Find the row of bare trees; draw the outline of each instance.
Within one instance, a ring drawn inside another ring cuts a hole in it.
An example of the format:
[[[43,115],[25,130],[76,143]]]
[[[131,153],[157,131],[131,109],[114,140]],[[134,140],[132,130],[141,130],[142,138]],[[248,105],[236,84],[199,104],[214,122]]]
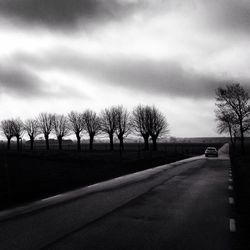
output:
[[[217,108],[215,112],[216,112],[216,117],[218,124],[217,128],[219,133],[228,133],[230,136],[232,145],[234,146],[237,138],[240,138],[241,146],[241,150],[244,155],[245,151],[245,147],[244,142],[245,134],[250,131],[250,98],[248,93],[241,85],[237,83],[238,84],[230,84],[223,88],[221,87],[217,89],[216,94],[216,104]]]
[[[88,134],[89,138],[89,149],[92,150],[95,136],[102,133],[108,135],[110,144],[110,150],[114,150],[114,136],[118,138],[120,145],[120,149],[124,150],[124,139],[131,133],[141,136],[144,140],[145,150],[149,150],[149,139],[152,138],[153,150],[157,150],[157,139],[167,134],[168,132],[168,124],[164,115],[154,106],[146,106],[138,105],[131,114],[124,106],[114,106],[103,110],[99,115],[95,112],[91,110],[87,110],[82,113],[71,111],[67,116],[47,113],[40,113],[37,118],[25,120],[24,122],[19,119],[15,119],[3,120],[1,123],[1,128],[7,140],[7,148],[10,149],[10,143],[12,138],[15,137],[17,141],[17,148],[20,149],[20,140],[24,134],[26,132],[30,139],[30,147],[32,151],[34,147],[34,140],[39,134],[43,134],[45,141],[47,150],[49,150],[49,136],[53,133],[57,138],[60,151],[62,147],[63,138],[73,133],[76,137],[77,143],[77,150],[81,152],[81,139],[84,132]]]

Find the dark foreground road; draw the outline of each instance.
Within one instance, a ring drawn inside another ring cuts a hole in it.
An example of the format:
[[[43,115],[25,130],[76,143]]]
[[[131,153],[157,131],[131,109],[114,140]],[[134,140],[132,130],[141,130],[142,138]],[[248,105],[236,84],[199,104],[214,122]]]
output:
[[[230,207],[228,200],[229,193],[228,188],[228,169],[230,165],[228,157],[221,156],[217,159],[208,159],[202,158],[190,163],[185,163],[175,168],[170,169],[163,173],[165,176],[164,180],[147,192],[115,210],[80,228],[47,245],[44,249],[159,249],[166,249],[173,250],[177,249],[200,250],[227,250],[231,249],[230,239],[231,235],[229,227]]]
[[[66,249],[70,250],[79,249],[116,249],[166,249],[173,250],[177,249],[200,250],[227,250],[231,249],[230,239],[232,235],[230,231],[234,230],[234,223],[230,223],[232,200],[231,196],[232,190],[232,182],[229,178],[230,161],[227,154],[228,146],[224,146],[220,153],[219,158],[207,159],[203,156],[192,158],[107,181],[36,202],[10,210],[0,211],[0,250]]]

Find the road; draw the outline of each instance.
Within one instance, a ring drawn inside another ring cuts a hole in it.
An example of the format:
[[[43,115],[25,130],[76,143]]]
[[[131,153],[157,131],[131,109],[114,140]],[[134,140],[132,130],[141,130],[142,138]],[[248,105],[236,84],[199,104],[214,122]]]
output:
[[[230,238],[235,225],[231,219],[232,196],[229,200],[233,186],[229,181],[230,160],[227,154],[228,146],[224,146],[218,158],[207,159],[203,156],[191,158],[111,180],[73,191],[10,210],[0,212],[0,250],[56,249],[141,249],[192,249],[227,250],[231,248]]]
[[[197,250],[208,249],[228,250],[231,249],[229,224],[230,208],[228,201],[229,192],[228,189],[228,177],[229,159],[222,157],[215,159],[207,159],[202,158],[191,163],[185,163],[175,168],[170,169],[164,173],[165,177],[163,181],[145,193],[113,211],[82,227],[47,245],[44,249],[168,249],[173,250],[178,249],[182,250],[187,249]]]

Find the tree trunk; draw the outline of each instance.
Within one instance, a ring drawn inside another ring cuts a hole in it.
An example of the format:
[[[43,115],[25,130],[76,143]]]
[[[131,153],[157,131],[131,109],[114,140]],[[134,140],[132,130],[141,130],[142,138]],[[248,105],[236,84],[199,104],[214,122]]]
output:
[[[118,137],[120,142],[120,150],[122,150],[123,152],[124,148],[124,139],[122,135]]]
[[[149,142],[148,139],[149,141],[149,136],[147,135],[143,135],[144,143],[144,150],[147,151],[149,150]]]
[[[46,134],[45,137],[46,145],[46,149],[49,150],[49,135]]]
[[[62,150],[62,136],[58,136],[58,142],[59,150]]]
[[[234,144],[232,132],[231,126],[229,124],[229,130],[230,138],[232,146],[234,146]]]
[[[122,159],[123,157],[122,156],[124,148],[123,140],[123,136],[120,136],[119,141],[120,139],[120,148],[119,153],[120,159],[120,163],[122,163]]]
[[[93,149],[93,148],[94,134],[93,136],[91,133],[89,140],[89,150],[92,151]]]
[[[157,151],[157,137],[152,137],[153,146],[153,150],[156,151]]]
[[[30,136],[30,149],[33,150],[34,146],[34,136]]]
[[[234,147],[235,147],[237,138],[237,136],[238,135],[234,134],[233,139],[234,143]]]
[[[77,151],[80,152],[81,150],[81,140],[79,132],[77,135],[76,133],[77,141]]]
[[[113,133],[111,134],[109,134],[110,144],[110,151],[113,151],[114,147],[113,138]]]
[[[241,140],[241,151],[243,155],[245,154],[244,139],[244,134],[242,121],[240,122],[240,126]]]
[[[10,146],[11,138],[7,138],[7,150],[10,150]]]
[[[20,137],[18,136],[16,136],[17,142],[17,150],[20,150]]]

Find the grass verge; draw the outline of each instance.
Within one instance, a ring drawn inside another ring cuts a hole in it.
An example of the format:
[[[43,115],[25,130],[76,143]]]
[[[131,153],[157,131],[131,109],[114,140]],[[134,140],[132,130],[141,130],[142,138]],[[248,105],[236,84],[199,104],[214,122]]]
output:
[[[235,207],[237,227],[237,232],[235,236],[234,245],[234,249],[250,249],[250,145],[246,145],[246,154],[242,156],[238,150],[231,150],[231,160],[233,172],[234,181],[235,197],[236,203]]]

